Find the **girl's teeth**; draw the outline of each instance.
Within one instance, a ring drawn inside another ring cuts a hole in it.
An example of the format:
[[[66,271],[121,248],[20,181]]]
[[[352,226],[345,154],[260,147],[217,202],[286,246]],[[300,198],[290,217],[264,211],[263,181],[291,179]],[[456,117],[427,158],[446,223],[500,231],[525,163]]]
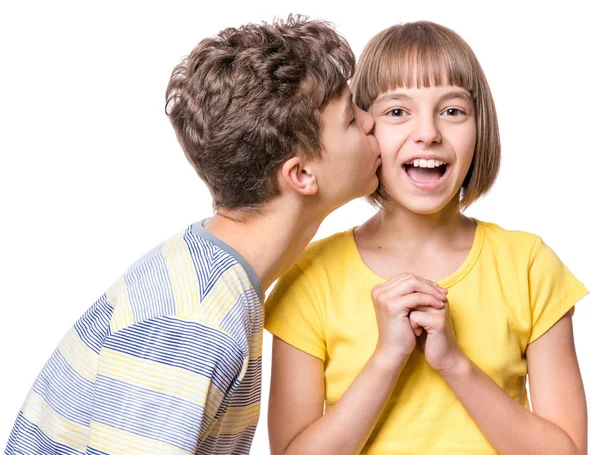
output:
[[[424,159],[415,159],[411,164],[415,167],[429,168],[433,168],[438,167],[445,163],[439,160],[435,160],[431,159],[428,160]]]

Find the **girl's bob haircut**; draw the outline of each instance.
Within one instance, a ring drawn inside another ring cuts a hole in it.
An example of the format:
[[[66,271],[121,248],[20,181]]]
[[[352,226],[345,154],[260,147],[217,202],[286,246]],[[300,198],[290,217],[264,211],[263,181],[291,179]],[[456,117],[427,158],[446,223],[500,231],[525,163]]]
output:
[[[358,61],[357,71],[351,83],[356,105],[367,111],[378,96],[396,88],[428,87],[447,84],[463,88],[468,91],[473,99],[477,126],[475,151],[471,166],[462,185],[460,206],[463,210],[488,191],[492,187],[499,170],[501,150],[497,117],[493,98],[483,71],[472,49],[457,33],[436,23],[421,21],[391,26],[374,36],[368,43]],[[373,205],[381,207],[386,198],[385,190],[381,185],[368,198]]]

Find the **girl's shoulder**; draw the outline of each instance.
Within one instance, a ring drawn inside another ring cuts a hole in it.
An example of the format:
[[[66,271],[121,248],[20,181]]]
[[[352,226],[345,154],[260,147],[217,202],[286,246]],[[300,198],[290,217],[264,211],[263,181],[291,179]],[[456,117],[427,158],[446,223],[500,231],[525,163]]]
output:
[[[541,242],[541,238],[537,235],[533,233],[516,229],[507,229],[495,223],[476,220],[479,229],[481,229],[486,248],[500,248],[506,250],[510,250],[522,252],[531,251],[537,243]]]
[[[312,241],[306,248],[296,265],[303,271],[332,265],[344,261],[353,256],[357,253],[356,244],[354,238],[354,226],[353,228],[336,233],[327,237]]]

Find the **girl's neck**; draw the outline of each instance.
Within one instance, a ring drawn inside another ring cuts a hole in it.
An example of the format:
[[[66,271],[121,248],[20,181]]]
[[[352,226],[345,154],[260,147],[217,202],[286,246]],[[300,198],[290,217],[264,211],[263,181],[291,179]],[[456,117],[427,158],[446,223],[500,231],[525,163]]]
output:
[[[448,277],[461,267],[471,251],[476,231],[476,222],[460,213],[457,203],[452,209],[446,208],[438,213],[427,215],[418,214],[401,207],[384,207],[372,218],[354,231],[355,241],[362,259],[366,266],[377,275],[387,280],[404,272],[410,272],[428,279],[438,281]]]
[[[406,248],[407,245],[440,246],[472,240],[472,235],[475,225],[474,221],[462,214],[459,209],[458,202],[447,206],[442,210],[433,214],[419,214],[411,211],[401,206],[386,205],[373,217],[357,230],[360,236],[360,230],[364,230],[365,237],[369,237],[378,243],[384,244],[389,248]]]

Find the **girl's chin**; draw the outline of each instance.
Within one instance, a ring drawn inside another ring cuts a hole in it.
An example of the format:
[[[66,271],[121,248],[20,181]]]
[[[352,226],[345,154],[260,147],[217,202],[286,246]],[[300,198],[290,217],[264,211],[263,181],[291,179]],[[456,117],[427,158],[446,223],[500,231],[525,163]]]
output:
[[[415,214],[427,216],[449,212],[449,211],[459,213],[460,199],[458,193],[454,197],[443,195],[435,195],[430,194],[426,196],[406,195],[406,194],[401,197],[395,198],[390,197],[390,202],[394,205],[399,206]]]

